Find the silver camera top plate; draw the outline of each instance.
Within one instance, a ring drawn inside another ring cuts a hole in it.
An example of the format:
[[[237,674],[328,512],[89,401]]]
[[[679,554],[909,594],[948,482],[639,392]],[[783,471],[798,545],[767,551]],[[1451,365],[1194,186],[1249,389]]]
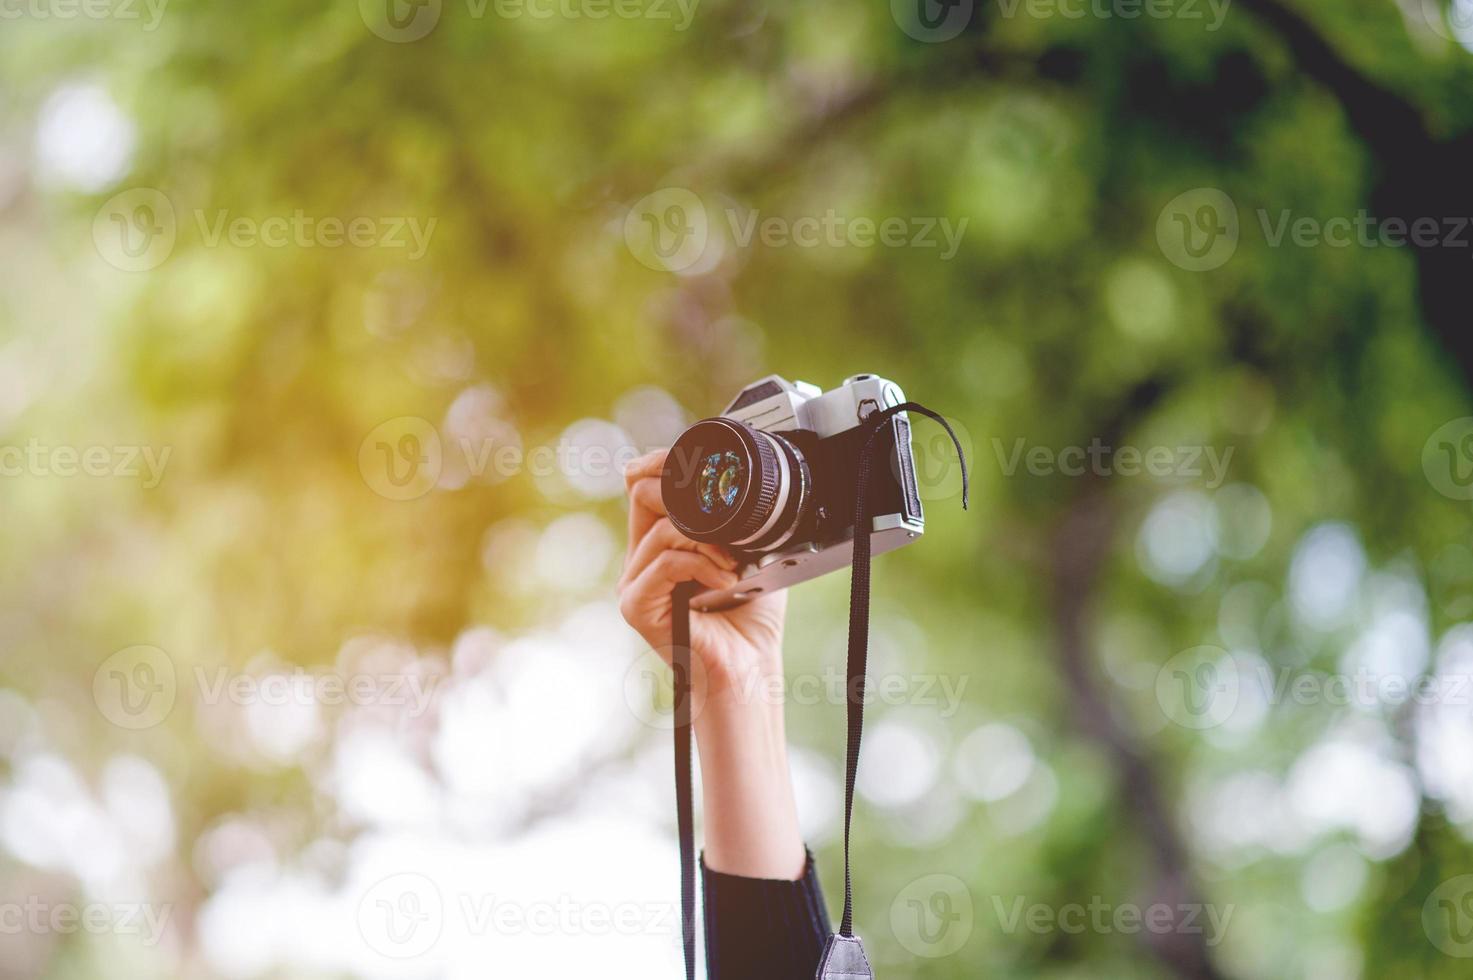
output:
[[[802,429],[826,438],[859,426],[872,410],[901,404],[906,398],[897,384],[877,375],[860,373],[827,392],[812,384],[771,374],[746,387],[722,412],[723,416],[741,421],[763,431],[778,432]],[[692,607],[703,611],[733,607],[764,593],[773,592],[844,567],[852,561],[853,539],[820,548],[809,542],[764,554],[741,570],[741,580],[731,589],[707,591],[693,598]],[[893,513],[874,516],[872,526],[872,554],[879,554],[915,541],[924,531],[924,521]]]

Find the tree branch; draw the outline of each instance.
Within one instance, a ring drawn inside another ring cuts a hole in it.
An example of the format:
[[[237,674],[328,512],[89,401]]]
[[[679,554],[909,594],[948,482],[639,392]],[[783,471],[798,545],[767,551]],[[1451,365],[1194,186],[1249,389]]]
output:
[[[1118,513],[1105,478],[1084,477],[1080,494],[1066,507],[1051,540],[1051,597],[1056,633],[1055,657],[1069,697],[1073,721],[1087,738],[1105,747],[1116,772],[1120,793],[1136,820],[1142,842],[1152,856],[1151,900],[1174,910],[1203,904],[1191,878],[1189,854],[1163,793],[1152,760],[1118,716],[1108,692],[1098,680],[1097,657],[1089,638],[1093,598],[1118,528]],[[1178,976],[1190,980],[1223,980],[1211,961],[1203,934],[1177,927],[1163,933],[1147,932],[1140,937],[1153,954]],[[1134,389],[1100,434],[1101,440],[1113,446],[1130,427],[1160,401],[1167,388],[1161,380],[1151,380]]]

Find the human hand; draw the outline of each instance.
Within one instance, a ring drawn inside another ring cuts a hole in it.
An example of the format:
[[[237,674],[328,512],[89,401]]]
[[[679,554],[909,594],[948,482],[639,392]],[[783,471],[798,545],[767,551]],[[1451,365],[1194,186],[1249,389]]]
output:
[[[705,863],[718,872],[754,878],[797,880],[806,869],[807,855],[800,836],[787,756],[782,699],[783,674],[781,644],[787,599],[784,590],[720,612],[691,611],[693,729],[700,754],[704,803]],[[677,531],[665,515],[660,478],[666,455],[663,451],[642,456],[627,467],[630,547],[619,589],[621,614],[653,648],[669,659],[674,586],[691,579],[712,589],[729,588],[738,581],[738,564],[722,547],[693,541]]]
[[[673,588],[682,582],[693,580],[711,589],[729,588],[738,581],[739,563],[720,546],[696,542],[683,535],[669,522],[661,494],[661,473],[667,452],[645,454],[631,463],[625,473],[629,502],[629,552],[619,586],[621,613],[652,647],[668,658],[671,636]],[[753,698],[761,686],[782,675],[781,645],[787,594],[780,591],[719,612],[691,611],[691,644],[695,665],[696,703]]]

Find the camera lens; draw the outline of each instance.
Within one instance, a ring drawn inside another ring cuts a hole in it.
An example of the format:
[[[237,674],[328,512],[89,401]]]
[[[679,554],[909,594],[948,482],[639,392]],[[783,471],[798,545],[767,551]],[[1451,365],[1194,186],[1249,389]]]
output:
[[[810,491],[809,467],[796,447],[781,435],[765,432],[737,420],[717,417],[700,421],[682,434],[668,454],[662,478],[662,496],[672,524],[689,538],[750,551],[777,546],[789,538],[806,512]]]
[[[745,476],[746,467],[741,457],[729,450],[708,455],[702,466],[699,485],[699,500],[702,512],[709,514],[721,509],[728,509],[735,503]]]

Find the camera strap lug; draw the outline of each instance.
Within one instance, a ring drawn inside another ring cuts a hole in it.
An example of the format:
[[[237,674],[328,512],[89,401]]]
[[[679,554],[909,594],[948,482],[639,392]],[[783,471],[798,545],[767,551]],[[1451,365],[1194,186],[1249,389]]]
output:
[[[873,973],[859,937],[833,935],[828,939],[816,976],[817,980],[873,980]]]

